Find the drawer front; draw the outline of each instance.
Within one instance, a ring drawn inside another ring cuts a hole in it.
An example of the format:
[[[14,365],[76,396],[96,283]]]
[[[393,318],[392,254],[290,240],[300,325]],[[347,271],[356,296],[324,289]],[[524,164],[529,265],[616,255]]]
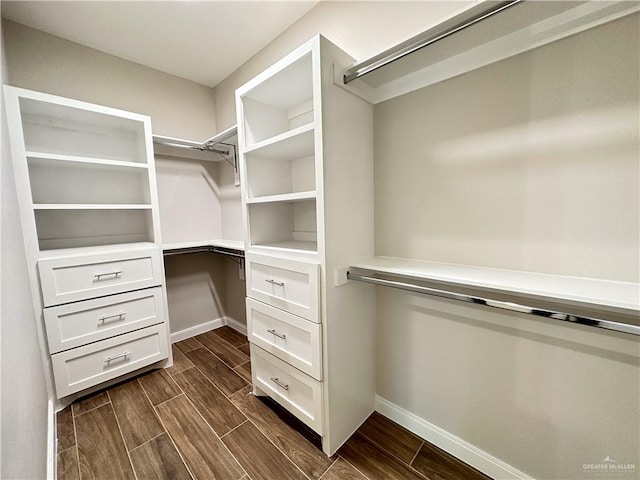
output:
[[[322,384],[256,346],[252,344],[251,351],[252,378],[254,387],[266,394],[277,402],[319,434],[322,434]]]
[[[160,287],[131,292],[53,307],[44,308],[44,316],[50,353],[56,353],[66,350],[156,324],[164,322],[166,318],[162,290]]]
[[[247,297],[247,320],[249,341],[318,380],[322,380],[321,353],[321,325],[301,318]]]
[[[164,323],[133,332],[52,355],[52,361],[56,390],[58,398],[77,392],[167,358],[168,354],[168,343],[166,327]]]
[[[319,299],[319,281],[320,265],[316,263],[252,254],[246,256],[247,286],[247,296],[302,317],[317,323],[320,321],[318,297]]]
[[[45,259],[38,262],[38,266],[44,302],[45,306],[51,306],[160,285],[162,281],[162,261],[159,247],[149,249],[69,257]]]

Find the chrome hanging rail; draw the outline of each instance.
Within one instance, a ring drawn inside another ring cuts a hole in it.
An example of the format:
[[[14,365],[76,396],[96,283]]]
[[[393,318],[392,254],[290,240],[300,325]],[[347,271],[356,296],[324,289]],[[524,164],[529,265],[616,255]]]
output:
[[[445,38],[524,1],[524,0],[482,2],[430,29],[405,41],[398,45],[366,60],[345,69],[343,81],[346,84],[395,61],[418,50]]]
[[[640,326],[596,318],[570,314],[557,311],[528,306],[506,301],[496,300],[444,290],[427,287],[421,285],[393,280],[388,280],[361,274],[350,271],[347,274],[347,279],[396,288],[417,293],[482,305],[498,309],[544,317],[552,319],[610,330],[640,336]]]

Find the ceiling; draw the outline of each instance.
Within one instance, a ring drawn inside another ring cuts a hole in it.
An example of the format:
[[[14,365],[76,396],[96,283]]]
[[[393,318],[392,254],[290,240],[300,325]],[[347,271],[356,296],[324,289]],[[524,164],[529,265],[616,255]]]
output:
[[[318,1],[106,1],[50,1],[4,1],[0,4],[2,17],[134,62],[211,87],[215,86],[316,5]]]

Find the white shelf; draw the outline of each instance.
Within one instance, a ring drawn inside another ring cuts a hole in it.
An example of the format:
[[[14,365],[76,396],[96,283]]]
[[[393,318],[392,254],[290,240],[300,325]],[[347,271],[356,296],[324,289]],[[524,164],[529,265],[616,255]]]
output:
[[[152,205],[148,204],[34,204],[33,206],[34,210],[148,210],[152,209]]]
[[[523,296],[545,301],[568,304],[576,307],[604,309],[616,313],[637,316],[640,311],[640,284],[635,283],[527,272],[472,266],[440,263],[388,257],[376,257],[353,264],[349,267],[379,273],[431,282],[453,284],[464,287],[495,291],[518,296]]]
[[[217,247],[231,249],[240,251],[244,251],[244,242],[239,240],[219,239],[214,239],[212,240],[206,240],[186,242],[172,243],[162,245],[162,250],[165,251],[181,250],[190,248],[205,247]]]
[[[133,162],[129,162],[76,156],[70,155],[52,154],[41,152],[26,151],[26,156],[31,164],[39,163],[44,165],[58,162],[61,164],[67,164],[75,166],[80,166],[84,165],[100,167],[113,167],[143,169],[148,169],[147,163]]]
[[[370,58],[357,63],[343,71],[336,71],[335,83],[375,104],[482,67],[561,39],[638,11],[640,6],[639,2],[590,0],[586,2],[563,2],[527,1],[519,3],[463,29],[457,29],[458,25],[464,24],[483,12],[492,2],[475,2],[427,29],[422,33]],[[358,72],[363,75],[347,84],[343,85],[343,75],[348,76]],[[444,33],[452,30],[456,33],[442,37]],[[432,39],[439,39],[432,43],[427,43]],[[426,43],[425,47],[415,48]]]
[[[275,158],[280,157],[289,158],[293,158],[313,154],[313,134],[315,123],[311,122],[254,144],[245,147],[243,153],[247,154],[251,153],[255,153],[267,158]],[[311,138],[311,149],[309,149],[309,135]]]
[[[296,251],[306,253],[317,253],[317,242],[309,241],[303,241],[292,240],[288,241],[284,241],[267,244],[257,244],[252,246],[252,250],[263,253],[268,252],[283,252],[290,253]]]
[[[267,203],[280,202],[293,202],[307,200],[311,200],[316,198],[316,190],[312,191],[300,192],[285,194],[275,195],[258,197],[254,198],[247,198],[246,203],[249,204]]]
[[[82,256],[86,255],[124,252],[141,251],[160,247],[156,244],[151,242],[133,242],[131,243],[113,244],[97,246],[91,246],[64,248],[61,248],[53,250],[45,250],[40,252],[38,256],[38,260],[44,260],[54,258]]]

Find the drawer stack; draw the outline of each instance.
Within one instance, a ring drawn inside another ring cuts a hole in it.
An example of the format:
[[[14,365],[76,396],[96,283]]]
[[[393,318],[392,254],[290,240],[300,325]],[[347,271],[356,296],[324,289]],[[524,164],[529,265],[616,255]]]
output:
[[[259,395],[268,395],[322,436],[322,338],[319,309],[319,284],[320,266],[317,262],[297,260],[269,255],[247,254],[246,259],[247,283],[247,315],[248,335],[251,346],[252,376],[254,392]]]
[[[168,338],[163,290],[162,258],[158,246],[149,246],[144,248],[60,257],[45,258],[37,262],[44,307],[43,311],[57,394],[58,398],[86,389],[164,359],[168,358]]]

